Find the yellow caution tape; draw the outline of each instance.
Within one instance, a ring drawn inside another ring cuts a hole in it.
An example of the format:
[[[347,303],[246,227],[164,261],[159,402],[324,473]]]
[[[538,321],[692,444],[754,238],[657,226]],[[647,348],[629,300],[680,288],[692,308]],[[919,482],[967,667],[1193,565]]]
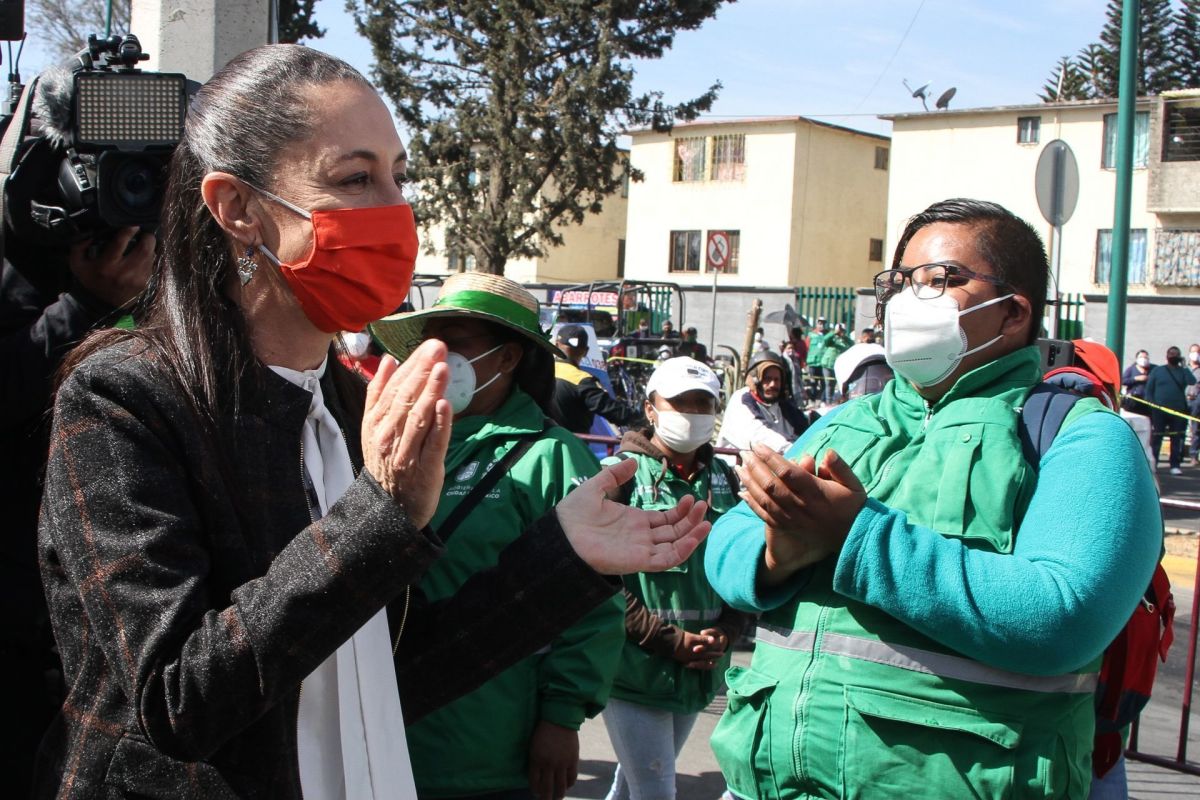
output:
[[[1161,406],[1132,395],[1126,394],[1121,394],[1121,400],[1130,399],[1170,415],[1200,423],[1200,418],[1195,417],[1176,410]]]

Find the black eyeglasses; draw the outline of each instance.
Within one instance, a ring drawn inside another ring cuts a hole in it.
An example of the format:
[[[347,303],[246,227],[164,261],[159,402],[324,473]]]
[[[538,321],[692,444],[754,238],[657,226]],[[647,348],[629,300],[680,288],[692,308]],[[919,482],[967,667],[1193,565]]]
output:
[[[978,273],[956,264],[932,263],[905,268],[898,268],[882,271],[873,278],[877,302],[883,303],[902,290],[906,280],[911,284],[917,297],[921,299],[932,299],[942,296],[947,286],[963,286],[970,280],[978,280],[1000,287],[1010,287],[1007,282],[994,276]]]

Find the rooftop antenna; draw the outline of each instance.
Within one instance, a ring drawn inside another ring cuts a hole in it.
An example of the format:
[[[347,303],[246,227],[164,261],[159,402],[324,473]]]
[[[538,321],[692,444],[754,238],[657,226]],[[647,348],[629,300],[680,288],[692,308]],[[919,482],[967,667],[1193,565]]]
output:
[[[956,87],[951,87],[939,96],[935,104],[935,107],[940,110],[948,110],[950,100],[956,95]]]
[[[927,100],[930,83],[927,82],[914,90],[908,83],[906,79],[902,79],[902,83],[911,94],[912,98],[920,99],[925,111],[928,111]]]

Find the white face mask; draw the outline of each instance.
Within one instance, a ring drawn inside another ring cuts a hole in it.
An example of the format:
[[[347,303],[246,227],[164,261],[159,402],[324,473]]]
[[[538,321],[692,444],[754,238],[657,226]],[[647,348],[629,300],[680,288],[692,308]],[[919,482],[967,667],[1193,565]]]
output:
[[[948,377],[958,366],[964,357],[980,351],[1001,339],[1002,334],[968,351],[968,337],[959,324],[960,317],[1013,297],[1011,293],[961,311],[956,298],[947,294],[928,299],[920,299],[910,290],[904,290],[889,299],[885,308],[885,353],[887,362],[895,372],[922,388],[936,385]]]
[[[1200,362],[1200,352],[1195,351],[1191,351],[1188,356],[1190,363],[1196,363]]]
[[[715,427],[715,415],[683,413],[656,409],[657,419],[653,421],[656,434],[669,448],[678,453],[691,453],[710,441]]]
[[[1149,365],[1149,361],[1148,357],[1137,357],[1136,362],[1137,366],[1145,368]]]
[[[484,389],[500,377],[499,371],[482,386],[476,387],[477,378],[473,363],[499,350],[503,345],[501,344],[470,360],[456,352],[448,352],[447,363],[450,369],[450,379],[445,392],[446,399],[450,402],[453,413],[457,415],[467,408],[475,394]]]
[[[355,332],[341,332],[341,336],[343,344],[350,356],[354,358],[361,358],[367,355],[371,341],[371,335],[365,332],[353,333]]]

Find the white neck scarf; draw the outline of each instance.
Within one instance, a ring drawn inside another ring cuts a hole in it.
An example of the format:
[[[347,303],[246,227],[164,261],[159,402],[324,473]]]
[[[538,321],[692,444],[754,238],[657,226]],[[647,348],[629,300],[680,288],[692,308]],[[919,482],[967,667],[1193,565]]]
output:
[[[328,800],[411,800],[416,797],[393,661],[385,609],[380,611],[303,681],[298,719],[298,754],[303,795]],[[313,395],[302,436],[304,468],[315,494],[317,516],[324,517],[354,481],[353,467],[342,431],[325,404],[319,381],[327,366],[327,359],[316,370],[298,371],[271,365],[272,371]]]

